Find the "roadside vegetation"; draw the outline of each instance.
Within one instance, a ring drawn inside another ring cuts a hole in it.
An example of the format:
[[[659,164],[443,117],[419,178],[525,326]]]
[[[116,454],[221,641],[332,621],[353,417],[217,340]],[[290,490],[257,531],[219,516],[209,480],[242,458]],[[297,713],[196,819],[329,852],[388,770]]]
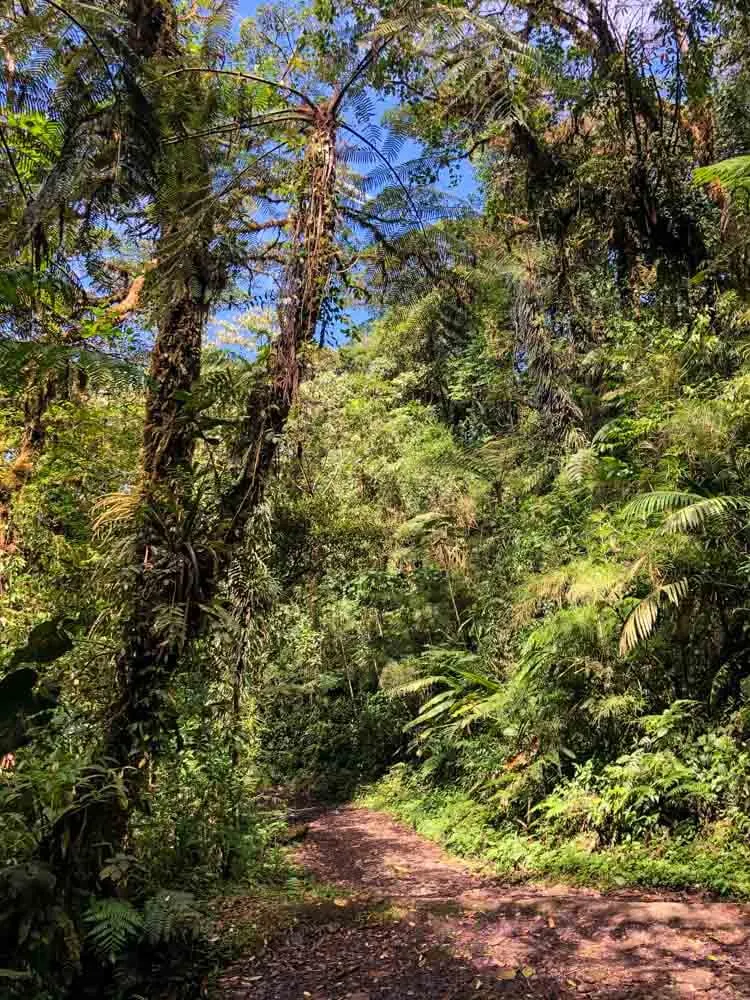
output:
[[[641,20],[594,3],[515,3],[500,12],[465,3],[270,4],[243,16],[222,2],[12,0],[0,11],[0,739],[0,994],[32,1000],[197,996],[225,956],[213,923],[220,897],[295,898],[301,877],[288,866],[286,805],[344,801],[360,792],[458,853],[484,860],[506,878],[554,878],[595,885],[693,888],[750,897],[750,217],[750,37],[744,3],[654,3]]]

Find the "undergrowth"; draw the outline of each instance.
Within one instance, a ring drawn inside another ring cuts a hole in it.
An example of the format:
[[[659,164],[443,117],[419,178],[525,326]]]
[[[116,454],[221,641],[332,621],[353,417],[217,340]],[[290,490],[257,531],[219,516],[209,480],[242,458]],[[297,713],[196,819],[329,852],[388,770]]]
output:
[[[607,846],[596,846],[588,835],[568,836],[557,834],[543,824],[536,824],[533,835],[521,827],[493,822],[492,807],[476,802],[464,791],[426,787],[405,765],[397,765],[379,782],[363,790],[357,803],[384,810],[457,855],[486,863],[495,874],[510,881],[549,879],[608,889],[639,887],[681,890],[702,890],[737,899],[750,899],[750,847],[737,838],[728,821],[712,823],[693,835],[674,833]]]

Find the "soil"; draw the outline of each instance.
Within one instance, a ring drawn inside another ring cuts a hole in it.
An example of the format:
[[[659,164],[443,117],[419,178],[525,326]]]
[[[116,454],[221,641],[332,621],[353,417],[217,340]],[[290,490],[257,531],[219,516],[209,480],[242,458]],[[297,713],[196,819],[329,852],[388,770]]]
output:
[[[592,997],[601,1000],[702,997],[720,1000],[750,998],[750,908],[679,894],[651,894],[631,891],[611,894],[559,886],[506,886],[445,855],[440,848],[379,812],[346,806],[314,818],[296,853],[299,863],[321,881],[338,886],[342,897],[315,904],[293,927],[278,935],[262,953],[247,956],[224,974],[220,984],[222,1000],[440,1000]]]

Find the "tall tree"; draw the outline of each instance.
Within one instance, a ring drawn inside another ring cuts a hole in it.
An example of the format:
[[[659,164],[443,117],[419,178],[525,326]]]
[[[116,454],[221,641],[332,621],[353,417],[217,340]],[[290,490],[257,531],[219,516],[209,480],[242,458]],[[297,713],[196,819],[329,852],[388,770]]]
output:
[[[202,344],[210,307],[229,281],[232,253],[219,230],[213,186],[224,151],[209,141],[174,142],[190,132],[207,127],[221,96],[198,75],[169,76],[187,58],[181,42],[179,20],[171,3],[132,0],[127,6],[122,73],[137,100],[131,102],[120,139],[128,172],[127,181],[112,194],[123,206],[136,206],[136,218],[141,221],[144,201],[149,206],[146,233],[155,239],[154,261],[149,268],[143,295],[157,324],[148,373],[135,531],[125,585],[122,646],[116,660],[116,690],[101,756],[104,766],[121,775],[116,793],[101,770],[90,785],[80,787],[77,802],[53,831],[47,846],[54,859],[69,869],[78,884],[96,880],[100,860],[124,841],[130,808],[141,804],[147,763],[172,723],[168,687],[182,648],[166,608],[176,607],[197,613],[203,568],[184,533],[193,503],[191,465],[198,430],[190,399],[200,376]],[[151,129],[145,133],[136,119],[145,109]],[[212,60],[219,55],[209,44],[200,54]]]
[[[271,9],[246,27],[237,56],[247,63],[276,71],[263,77],[239,68],[230,72],[249,82],[265,82],[277,97],[264,122],[276,156],[292,167],[288,232],[278,277],[277,333],[269,346],[266,381],[248,393],[242,429],[234,448],[236,482],[224,498],[231,539],[236,540],[263,493],[281,435],[295,399],[303,371],[306,346],[325,337],[324,327],[334,321],[343,296],[361,293],[364,272],[371,278],[380,270],[380,285],[389,268],[411,263],[413,277],[435,273],[431,266],[442,247],[439,231],[425,226],[451,211],[425,180],[433,179],[432,165],[420,156],[401,164],[396,160],[405,138],[396,131],[383,137],[372,99],[382,92],[385,67],[389,64],[396,33],[374,34],[374,13],[339,13],[333,8],[317,17]],[[371,166],[365,175],[352,169],[355,165]],[[242,121],[231,126],[243,130]]]
[[[371,126],[370,88],[378,73],[389,38],[360,44],[365,28],[353,18],[303,19],[270,27],[262,18],[239,52],[264,66],[262,74],[217,64],[226,51],[192,37],[190,46],[181,47],[179,18],[170,4],[132,1],[127,6],[121,75],[128,102],[117,123],[123,130],[111,148],[127,179],[111,189],[111,202],[142,217],[144,202],[155,245],[142,293],[158,323],[150,361],[134,536],[126,579],[122,645],[116,659],[116,694],[97,771],[48,839],[47,849],[81,885],[96,879],[103,858],[124,842],[130,811],[141,803],[149,770],[174,724],[169,687],[181,658],[202,626],[204,606],[212,599],[262,493],[301,378],[305,347],[311,342],[375,236],[382,252],[420,256],[410,234],[425,234],[423,218],[436,218],[436,198],[428,189],[418,196],[392,163],[394,143],[382,149]],[[269,348],[266,375],[248,394],[240,437],[233,448],[233,484],[221,494],[219,537],[196,537],[196,499],[192,469],[195,446],[201,435],[198,396],[202,343],[209,311],[228,284],[243,239],[286,229],[286,240],[243,249],[244,263],[275,267],[278,331]],[[279,186],[275,200],[287,205],[287,215],[260,221],[247,217],[248,198],[262,199],[271,182]],[[294,39],[283,64],[268,57],[282,34]],[[48,178],[32,211],[38,215],[52,203]],[[364,179],[347,166],[357,158],[376,166]],[[240,135],[235,161],[226,151]],[[144,129],[138,115],[145,108],[149,128]],[[325,41],[330,46],[325,60],[320,55]]]

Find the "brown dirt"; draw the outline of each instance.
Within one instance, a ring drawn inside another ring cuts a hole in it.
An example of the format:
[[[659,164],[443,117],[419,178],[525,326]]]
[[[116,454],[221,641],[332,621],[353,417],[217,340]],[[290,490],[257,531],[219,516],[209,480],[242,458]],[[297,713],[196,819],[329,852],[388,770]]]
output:
[[[435,1000],[592,997],[601,1000],[696,997],[725,1000],[750,997],[750,908],[675,894],[603,893],[566,887],[507,887],[472,871],[428,841],[379,812],[349,807],[326,813],[311,823],[309,833],[296,853],[301,864],[321,880],[338,885],[348,897],[315,906],[292,929],[275,939],[263,954],[245,957],[221,978],[221,996],[227,1000]]]

